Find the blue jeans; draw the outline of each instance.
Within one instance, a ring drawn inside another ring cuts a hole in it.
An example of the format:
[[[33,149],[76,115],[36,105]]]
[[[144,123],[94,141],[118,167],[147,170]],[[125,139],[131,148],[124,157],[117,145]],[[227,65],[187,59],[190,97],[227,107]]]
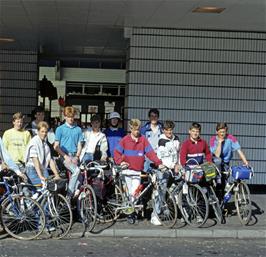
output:
[[[93,161],[94,157],[93,159],[93,153],[88,153],[86,152],[83,157],[81,162],[84,163],[82,162],[86,162]]]
[[[71,177],[69,181],[68,189],[68,193],[72,196],[74,194],[75,190],[79,188],[80,183],[79,181],[80,171],[79,167],[75,164],[71,162],[72,163],[66,163],[64,160],[63,162],[64,166],[71,172]]]
[[[36,186],[40,186],[42,184],[41,179],[40,179],[34,166],[30,166],[26,167],[26,173],[30,181],[29,181],[32,185]],[[43,176],[46,178],[48,178],[49,174],[46,168],[43,172]]]
[[[170,175],[170,173],[168,172],[162,172],[159,170],[157,170],[156,173],[158,180],[159,185],[160,183],[160,190],[156,193],[154,198],[155,204],[155,210],[157,214],[160,214],[162,212],[161,208],[164,203],[165,199],[166,189],[167,191],[167,186]]]

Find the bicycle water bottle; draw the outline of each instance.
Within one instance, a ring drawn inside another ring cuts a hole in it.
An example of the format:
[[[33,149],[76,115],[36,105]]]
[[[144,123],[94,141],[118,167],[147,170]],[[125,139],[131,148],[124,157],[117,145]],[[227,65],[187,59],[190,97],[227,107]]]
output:
[[[188,184],[185,182],[183,185],[183,194],[188,194]]]
[[[138,197],[142,190],[143,190],[144,186],[143,184],[140,184],[136,190],[135,191],[133,195],[134,197]]]
[[[225,194],[224,197],[224,202],[227,203],[231,198],[232,194],[229,192]]]

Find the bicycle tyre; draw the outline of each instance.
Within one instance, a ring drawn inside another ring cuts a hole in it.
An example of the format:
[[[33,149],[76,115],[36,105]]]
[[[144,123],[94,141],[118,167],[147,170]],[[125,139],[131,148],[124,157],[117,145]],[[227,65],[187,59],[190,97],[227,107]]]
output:
[[[24,240],[31,240],[37,238],[43,231],[45,227],[45,215],[43,210],[40,204],[36,201],[29,197],[17,195],[12,195],[4,200],[2,204],[1,213],[1,220],[4,228],[7,233],[13,237],[17,239]]]
[[[188,187],[188,193],[186,194],[183,193],[183,188],[179,193],[178,198],[178,202],[179,208],[181,212],[186,223],[193,227],[200,227],[205,224],[209,215],[209,204],[206,195],[202,189],[198,184],[189,184]]]
[[[95,193],[93,189],[90,185],[86,185],[83,190],[81,199],[80,200],[80,215],[82,222],[84,226],[84,234],[86,231],[90,231],[89,232],[93,230],[96,224],[97,218],[97,199]]]
[[[98,207],[99,207],[97,214],[98,220],[101,223],[109,223],[115,221],[119,216],[121,212],[119,211],[117,211],[117,207],[121,207],[123,203],[123,199],[124,199],[121,189],[116,185],[114,187],[114,191],[107,197],[109,198],[104,201],[99,201]]]
[[[53,239],[60,239],[66,236],[69,232],[71,228],[73,221],[73,217],[71,208],[69,203],[65,197],[63,195],[59,194],[52,194],[47,197],[49,198],[44,198],[41,205],[42,205],[46,216],[46,229]]]
[[[236,190],[234,194],[235,200],[235,204],[237,212],[237,214],[242,225],[247,225],[250,221],[252,212],[250,196],[250,191],[248,186],[244,181],[240,181],[237,186],[238,190]]]
[[[167,189],[165,192],[165,194],[164,199],[160,199],[159,201],[161,202],[160,213],[159,213],[156,211],[154,211],[155,214],[162,225],[167,228],[171,228],[176,224],[177,218],[177,214],[178,210],[177,206],[175,202],[175,199],[172,193]],[[153,210],[156,210],[155,203],[156,199],[154,198],[152,202],[152,206]],[[161,197],[160,194],[159,192],[158,197],[162,198]]]
[[[217,222],[222,223],[223,216],[219,201],[219,200],[214,191],[213,190],[213,189],[210,190],[209,199],[209,204],[211,205],[214,212],[215,216],[217,220]]]

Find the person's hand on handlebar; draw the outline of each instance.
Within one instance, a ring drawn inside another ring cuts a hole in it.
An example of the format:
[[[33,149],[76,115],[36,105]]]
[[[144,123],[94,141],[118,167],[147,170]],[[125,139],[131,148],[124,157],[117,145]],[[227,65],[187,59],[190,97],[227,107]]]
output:
[[[26,183],[28,180],[27,176],[23,173],[21,172],[17,174],[22,180],[22,181]]]
[[[177,164],[175,164],[174,169],[175,174],[180,174],[182,167],[181,165]]]
[[[162,172],[167,170],[168,169],[165,165],[161,164],[158,166],[158,169],[162,171]]]
[[[128,168],[129,167],[129,163],[128,163],[124,161],[123,160],[120,164],[121,168],[124,169]]]

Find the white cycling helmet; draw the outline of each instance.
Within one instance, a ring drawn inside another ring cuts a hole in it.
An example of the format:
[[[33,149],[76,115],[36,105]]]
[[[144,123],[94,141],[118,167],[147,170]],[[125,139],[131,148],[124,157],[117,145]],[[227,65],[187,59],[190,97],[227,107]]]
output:
[[[109,115],[109,120],[114,118],[121,119],[121,117],[119,113],[117,112],[111,112]]]

